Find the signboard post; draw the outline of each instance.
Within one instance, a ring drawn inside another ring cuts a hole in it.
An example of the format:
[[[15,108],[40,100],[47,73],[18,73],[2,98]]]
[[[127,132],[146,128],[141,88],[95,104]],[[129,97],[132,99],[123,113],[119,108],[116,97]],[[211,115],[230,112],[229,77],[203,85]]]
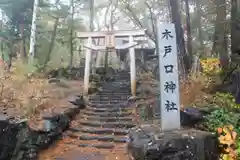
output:
[[[161,112],[161,127],[163,131],[168,131],[180,129],[180,110],[179,89],[179,85],[178,66],[177,47],[176,40],[175,25],[173,24],[162,24],[158,23],[157,32],[158,43],[159,59],[160,84],[160,98],[161,104],[160,102]]]

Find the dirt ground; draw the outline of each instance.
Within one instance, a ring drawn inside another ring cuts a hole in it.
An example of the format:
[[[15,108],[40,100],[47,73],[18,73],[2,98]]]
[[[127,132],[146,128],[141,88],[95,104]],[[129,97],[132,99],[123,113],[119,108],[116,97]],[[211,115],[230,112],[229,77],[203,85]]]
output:
[[[58,142],[52,147],[49,148],[49,149],[42,152],[41,153],[38,160],[55,160],[59,159],[64,160],[82,160],[80,159],[86,160],[84,159],[91,160],[129,160],[127,152],[124,145],[119,145],[115,148],[110,150],[106,149],[106,150],[101,149],[89,148],[83,148],[78,146],[78,145],[81,141],[75,139],[69,138],[64,138]],[[99,143],[95,141],[96,142],[91,141],[90,143]]]

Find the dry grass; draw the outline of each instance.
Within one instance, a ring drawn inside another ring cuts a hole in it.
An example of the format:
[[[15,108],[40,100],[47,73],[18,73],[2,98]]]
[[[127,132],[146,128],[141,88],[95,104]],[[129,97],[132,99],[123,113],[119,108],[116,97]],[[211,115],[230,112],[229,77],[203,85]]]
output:
[[[198,74],[200,75],[192,75],[190,76],[188,81],[184,81],[180,82],[180,101],[183,106],[191,105],[195,103],[200,103],[206,100],[205,99],[205,98],[211,96],[205,91],[209,90],[209,89],[211,82],[208,77],[202,74]],[[158,88],[158,84],[159,82],[155,80],[151,72],[147,73],[146,73],[139,75],[138,80],[138,81],[140,84],[140,86],[138,90],[142,92],[146,92],[144,95],[147,97],[156,97],[156,95],[160,92]]]
[[[214,84],[218,83],[219,79],[215,77],[211,77],[211,78],[205,75],[201,74],[197,75],[195,75],[190,77],[188,82],[181,82],[180,85],[180,99],[182,106],[194,106],[192,105],[202,106],[207,105],[211,99],[213,95],[211,94],[210,94],[212,86],[214,86]]]
[[[191,75],[188,80],[189,81],[180,82],[180,98],[181,108],[185,107],[194,106],[203,106],[208,104],[210,99],[214,95],[209,94],[210,87],[211,87],[212,80],[208,80],[210,78],[202,74],[198,74],[200,75]],[[138,81],[140,84],[140,86],[138,90],[142,92],[140,94],[140,98],[142,94],[144,98],[145,97],[148,97],[148,99],[143,99],[144,103],[140,106],[150,107],[149,110],[151,110],[151,107],[157,105],[157,99],[156,95],[160,92],[158,86],[158,82],[154,79],[152,74],[150,73],[146,73],[139,76]]]
[[[13,69],[11,73],[4,73],[0,80],[0,110],[1,110],[11,117],[28,118],[33,117],[37,115],[44,114],[43,112],[49,112],[50,109],[55,112],[59,109],[61,105],[65,105],[67,105],[67,101],[63,104],[62,99],[66,98],[70,94],[74,92],[76,93],[81,91],[82,86],[82,82],[68,82],[70,83],[69,87],[64,87],[54,84],[49,84],[47,79],[40,78],[35,76],[30,76],[26,70],[26,67],[22,66],[15,62]]]
[[[30,116],[30,114],[34,113],[35,109],[40,105],[44,104],[47,98],[45,93],[48,91],[43,88],[48,88],[48,83],[44,80],[31,78],[29,79],[18,76],[16,76],[12,74],[9,74],[2,77],[1,81],[2,89],[0,102],[1,100],[1,107],[4,105],[6,109],[9,116],[19,117]]]

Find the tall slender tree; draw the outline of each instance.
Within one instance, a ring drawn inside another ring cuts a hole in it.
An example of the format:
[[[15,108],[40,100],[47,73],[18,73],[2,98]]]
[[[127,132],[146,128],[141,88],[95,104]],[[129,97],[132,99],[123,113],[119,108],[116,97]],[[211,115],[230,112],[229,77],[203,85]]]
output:
[[[29,64],[32,65],[33,65],[34,61],[35,52],[36,38],[36,25],[37,15],[39,0],[34,0],[33,14],[32,19],[31,33],[30,42],[29,57]]]
[[[180,60],[182,63],[180,68],[182,73],[184,73],[185,76],[190,72],[191,66],[189,58],[186,52],[185,45],[184,36],[181,21],[181,16],[179,8],[179,2],[175,0],[170,0],[171,11],[172,21],[175,25],[176,30],[177,42],[181,60]]]
[[[75,11],[74,0],[70,0],[71,16],[70,28],[69,43],[69,48],[70,56],[69,67],[72,68],[73,66],[73,39],[74,23],[74,15]]]
[[[226,28],[226,0],[215,0],[216,9],[217,15],[215,23],[215,28],[213,40],[213,44],[212,53],[220,56],[220,62],[222,67],[225,68],[228,66],[229,59],[228,56],[227,42],[227,38],[226,33],[227,35]]]
[[[186,16],[186,21],[187,37],[187,48],[190,64],[191,66],[192,64],[193,57],[192,48],[192,41],[191,26],[191,20],[189,8],[189,0],[185,0],[185,4]]]
[[[239,43],[240,39],[240,28],[239,26],[240,22],[239,17],[239,13],[238,15],[240,8],[240,2],[237,0],[231,0],[231,48],[232,54],[236,55],[237,53],[239,56],[240,52],[240,47]]]

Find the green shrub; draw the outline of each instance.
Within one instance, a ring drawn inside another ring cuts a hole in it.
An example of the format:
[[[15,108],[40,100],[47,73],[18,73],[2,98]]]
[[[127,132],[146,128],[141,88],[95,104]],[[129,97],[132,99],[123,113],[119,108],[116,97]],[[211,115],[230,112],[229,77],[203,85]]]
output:
[[[221,107],[222,108],[231,109],[229,110],[234,109],[240,109],[240,104],[236,104],[235,99],[233,95],[229,93],[216,93],[215,97],[214,95],[213,103]]]
[[[219,109],[212,111],[209,115],[205,116],[205,120],[204,125],[205,129],[212,132],[215,132],[217,128],[222,127],[226,125],[233,125],[235,129],[236,129],[238,121],[240,117],[232,112],[223,108],[219,108]],[[240,134],[240,129],[239,132]]]
[[[211,132],[216,132],[217,129],[229,125],[233,126],[234,131],[237,132],[237,135],[240,135],[240,114],[232,112],[228,109],[219,107],[219,109],[212,111],[209,115],[205,116],[204,129]],[[238,136],[236,143],[237,144],[237,148],[236,151],[239,156],[240,154],[240,140]]]

